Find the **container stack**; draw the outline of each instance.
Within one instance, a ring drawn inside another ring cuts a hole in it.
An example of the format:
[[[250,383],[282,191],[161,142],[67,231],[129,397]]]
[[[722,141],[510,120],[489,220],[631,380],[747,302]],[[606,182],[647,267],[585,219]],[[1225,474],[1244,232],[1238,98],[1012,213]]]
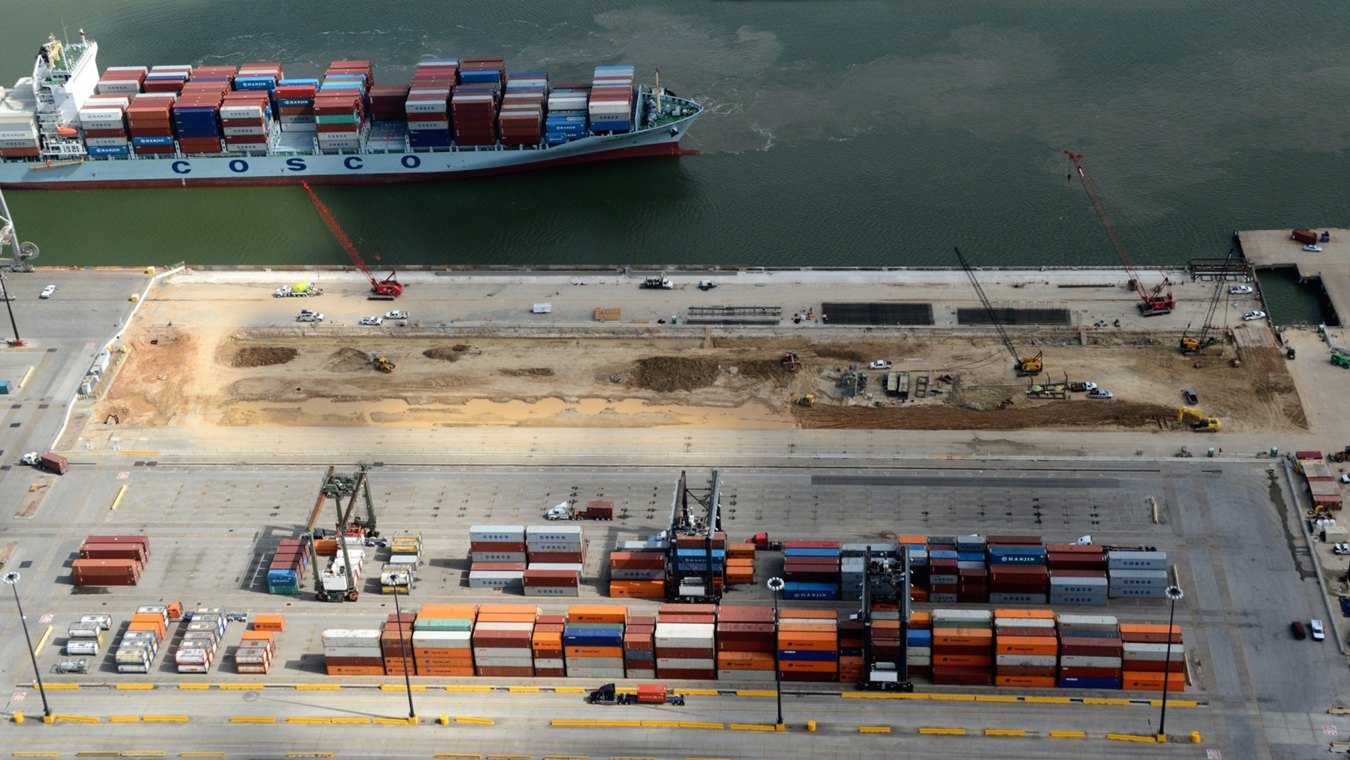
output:
[[[172,120],[172,108],[177,96],[172,93],[143,93],[135,96],[126,112],[129,133],[133,152],[137,155],[171,155],[176,152]]]
[[[141,92],[149,71],[148,67],[140,66],[126,66],[122,67],[107,67],[94,88],[97,95],[134,95]]]
[[[477,604],[425,604],[418,612],[414,621],[411,645],[418,675],[450,676],[455,677],[472,676],[474,672],[472,644],[472,631],[478,610]]]
[[[911,613],[910,621],[905,630],[905,654],[907,667],[911,676],[931,677],[932,669],[933,634],[930,613],[916,611]]]
[[[587,119],[590,88],[583,86],[557,86],[548,94],[545,124],[545,140],[548,145],[557,145],[584,137],[587,130]]]
[[[509,76],[498,117],[499,132],[503,144],[513,146],[539,146],[543,141],[543,131],[545,100],[548,92],[548,73],[514,73]]]
[[[978,535],[968,535],[955,538],[955,546],[957,553],[957,573],[958,577],[957,598],[958,603],[987,603],[989,599],[989,588],[990,580],[987,562],[987,546],[985,538]]]
[[[778,660],[782,681],[828,682],[838,680],[838,646],[837,615],[833,610],[780,610],[777,634]]]
[[[323,631],[322,638],[327,675],[356,676],[385,675],[385,662],[381,645],[381,629],[328,629]]]
[[[517,525],[478,525],[470,527],[470,565],[469,583],[471,588],[488,589],[522,590],[527,558],[526,550],[525,527]]]
[[[240,674],[268,674],[275,655],[275,631],[268,629],[260,629],[255,625],[255,629],[244,632],[241,640],[234,653],[235,671]]]
[[[924,603],[930,601],[929,592],[930,574],[929,563],[929,547],[925,537],[919,536],[900,536],[897,541],[901,548],[908,554],[910,569],[910,591],[911,601],[918,603]]]
[[[784,542],[784,574],[785,586],[782,592],[784,599],[831,601],[839,599],[840,561],[840,547],[838,542],[828,541],[793,540]]]
[[[387,562],[382,565],[380,574],[381,594],[393,594],[397,593],[407,595],[411,592],[415,584],[417,568],[416,564]]]
[[[864,651],[866,642],[867,626],[863,621],[851,619],[851,615],[845,611],[838,614],[838,680],[842,683],[856,683],[861,680],[866,668]]]
[[[525,596],[577,596],[579,592],[579,583],[583,567],[586,543],[581,526],[544,526],[527,526],[525,533],[528,566],[522,578]]]
[[[226,614],[219,608],[203,608],[194,611],[190,622],[175,654],[175,661],[179,673],[207,673],[215,659],[227,625]]]
[[[408,86],[390,85],[373,86],[369,91],[370,117],[375,126],[394,126],[401,127],[405,125],[407,116],[405,108],[410,90]]]
[[[413,629],[417,613],[406,613],[388,615],[381,628],[380,639],[380,646],[383,663],[383,673],[387,675],[405,675],[405,662],[408,675],[415,675],[415,658],[412,641]]]
[[[606,679],[624,678],[623,636],[627,610],[621,606],[572,605],[568,613],[568,622],[563,633],[563,638],[567,676]]]
[[[1052,688],[1056,685],[1059,645],[1053,612],[1049,610],[999,609],[994,611],[995,641],[995,687]]]
[[[266,150],[273,132],[271,100],[267,92],[246,90],[225,93],[220,108],[221,125],[227,152],[260,152]],[[235,80],[237,86],[242,79]]]
[[[312,559],[311,553],[312,547],[308,536],[282,539],[270,562],[267,576],[268,594],[297,596],[301,593],[301,585],[304,581],[306,571]]]
[[[531,639],[534,672],[537,677],[566,677],[566,672],[563,635],[566,625],[566,614],[541,614],[536,620]]]
[[[1165,598],[1165,592],[1170,583],[1167,567],[1167,557],[1164,551],[1111,551],[1107,553],[1108,598],[1147,598],[1160,599]]]
[[[1122,643],[1122,688],[1129,690],[1163,691],[1165,677],[1167,681],[1166,688],[1169,693],[1179,693],[1185,690],[1185,653],[1180,626],[1173,625],[1170,630],[1166,624],[1132,624],[1120,623],[1119,632]]]
[[[41,147],[35,116],[37,104],[35,95],[31,90],[25,91],[22,87],[11,91],[7,91],[5,100],[0,101],[0,158],[36,158],[40,155]]]
[[[168,621],[166,612],[138,612],[133,617],[117,648],[114,657],[119,673],[149,673],[149,669],[166,637]]]
[[[451,93],[458,83],[458,60],[446,60],[421,61],[415,68],[405,106],[410,148],[449,148],[451,141],[449,106]]]
[[[1122,681],[1122,641],[1119,635],[1117,618],[1110,616],[1069,615],[1060,613],[1057,618],[1060,641],[1060,665],[1058,685],[1062,687],[1093,689],[1120,689]]]
[[[366,116],[361,92],[344,84],[340,86],[330,87],[326,84],[315,97],[313,108],[315,116],[318,144],[320,151],[353,151],[359,149]]]
[[[318,88],[318,79],[282,79],[274,92],[278,123],[282,132],[307,132],[312,133],[317,131],[314,109],[314,101]]]
[[[721,605],[718,611],[716,629],[717,659],[717,675],[719,679],[766,682],[774,682],[775,648],[776,644],[774,610],[769,606]]]
[[[657,617],[652,615],[629,615],[625,629],[623,643],[625,669],[627,678],[656,678],[655,634]]]
[[[503,58],[465,58],[460,61],[459,70],[459,81],[461,85],[484,86],[500,90],[506,81],[505,63]]]
[[[1021,544],[1001,543],[995,544],[996,537],[989,538],[988,558],[991,576],[989,602],[996,604],[1046,604],[1049,575],[1047,564],[1047,552],[1036,537],[1007,537],[1011,539],[1025,539]]]
[[[222,148],[222,134],[219,122],[219,110],[224,94],[230,87],[229,80],[216,76],[208,70],[215,67],[197,67],[175,101],[172,110],[174,132],[178,139],[179,147],[183,153],[200,155],[221,153]]]
[[[1101,547],[1089,545],[1061,545],[1047,546],[1047,562],[1049,570],[1049,603],[1056,606],[1078,604],[1103,605],[1107,603],[1108,582],[1105,552]]]
[[[654,636],[657,678],[699,680],[714,680],[717,676],[717,653],[715,637],[717,613],[717,604],[666,604],[659,607]]]
[[[82,616],[80,621],[70,624],[67,630],[68,639],[65,648],[65,655],[70,656],[98,656],[102,651],[105,644],[105,631],[111,627],[111,616]]]
[[[619,543],[610,555],[609,566],[610,577],[609,596],[623,598],[664,599],[666,590],[666,552],[664,544],[635,541],[626,541]]]
[[[276,89],[284,78],[282,64],[273,62],[263,63],[254,63],[241,64],[232,86],[237,91],[259,92],[266,94],[268,99],[268,117],[276,117],[275,107],[277,98]]]
[[[897,671],[899,663],[906,657],[906,650],[902,636],[901,613],[897,602],[873,602],[870,613],[872,622],[869,634],[873,660],[879,663],[890,663]]]
[[[635,71],[634,66],[595,66],[588,106],[588,113],[591,131],[598,133],[618,133],[631,131],[633,126]]]
[[[756,550],[754,544],[749,542],[744,542],[737,544],[728,544],[727,549],[726,584],[730,586],[743,585],[756,585],[755,568]]]
[[[725,583],[726,533],[716,532],[710,537],[702,535],[680,535],[675,538],[676,546],[674,567],[669,582],[677,588],[680,596],[692,596],[719,595]],[[711,555],[711,574],[713,589],[707,589],[709,570],[709,555]]]
[[[465,146],[492,145],[497,141],[496,126],[499,102],[505,79],[505,64],[502,58],[461,59],[459,71],[460,86],[453,93],[451,101],[454,143]]]
[[[934,684],[988,686],[993,685],[993,613],[987,610],[951,609],[932,610],[932,680]]]
[[[381,574],[381,593],[409,593],[415,584],[417,574],[420,568],[422,548],[422,538],[420,532],[410,531],[401,531],[393,536],[390,543],[391,556],[388,563],[383,566]]]
[[[164,93],[176,95],[180,93],[191,77],[192,69],[191,65],[157,65],[150,69],[143,83],[143,91],[147,93]]]
[[[125,113],[130,104],[132,95],[114,95],[110,94],[90,97],[79,108],[78,115],[86,146],[91,156],[124,156],[130,153],[130,142],[125,121]]]
[[[485,606],[480,608],[472,636],[473,652],[477,676],[500,677],[533,677],[535,673],[532,644],[534,628],[540,612],[538,606],[526,604]]]
[[[133,535],[91,535],[80,545],[79,556],[72,564],[73,581],[75,586],[95,586],[136,585],[149,556],[149,537]]]
[[[373,67],[370,61],[366,60],[333,61],[324,73],[320,87],[320,93],[342,91],[359,95],[364,102],[367,92],[374,86]]]

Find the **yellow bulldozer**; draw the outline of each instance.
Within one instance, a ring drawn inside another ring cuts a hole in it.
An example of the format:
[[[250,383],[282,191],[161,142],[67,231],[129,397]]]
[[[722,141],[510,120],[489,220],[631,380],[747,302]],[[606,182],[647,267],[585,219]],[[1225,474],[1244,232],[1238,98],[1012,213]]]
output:
[[[372,354],[370,358],[372,366],[379,371],[385,373],[390,373],[394,372],[396,368],[396,364],[385,355]]]
[[[1210,416],[1201,410],[1196,408],[1183,406],[1178,408],[1177,420],[1190,426],[1193,431],[1200,432],[1219,432],[1222,428],[1222,423],[1219,418]]]

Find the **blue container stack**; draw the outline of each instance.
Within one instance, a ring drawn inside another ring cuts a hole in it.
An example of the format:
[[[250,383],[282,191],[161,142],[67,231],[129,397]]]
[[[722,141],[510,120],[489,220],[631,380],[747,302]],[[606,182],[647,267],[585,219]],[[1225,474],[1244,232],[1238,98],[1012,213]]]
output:
[[[590,89],[585,87],[556,87],[549,94],[547,100],[545,127],[545,141],[550,145],[556,145],[585,137],[587,129],[587,111]]]

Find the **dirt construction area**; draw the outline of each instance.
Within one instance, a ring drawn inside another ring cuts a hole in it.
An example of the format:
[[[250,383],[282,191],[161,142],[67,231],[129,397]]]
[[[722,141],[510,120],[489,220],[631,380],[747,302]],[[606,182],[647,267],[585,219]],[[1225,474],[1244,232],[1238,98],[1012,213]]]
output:
[[[522,337],[521,331],[478,327],[432,330],[413,325],[370,328],[336,325],[252,328],[194,327],[212,320],[165,320],[163,307],[129,324],[112,375],[88,416],[91,422],[145,427],[342,426],[507,426],[617,428],[863,428],[934,430],[1101,429],[1177,429],[1183,389],[1193,389],[1204,412],[1222,419],[1225,430],[1297,433],[1308,425],[1284,358],[1273,346],[1242,349],[1240,366],[1234,368],[1235,346],[1216,346],[1203,358],[1179,354],[1174,338],[1141,333],[1070,331],[1039,336],[1047,371],[1034,381],[1015,376],[1009,355],[996,340],[952,332],[894,331],[883,340],[875,332],[834,328],[805,335],[770,330],[747,337],[728,327],[716,331],[643,328],[613,331],[582,325],[547,336]],[[1093,381],[1114,394],[1113,400],[1092,400],[1080,391],[1061,398],[1032,398],[1031,384],[1066,380]],[[886,359],[909,376],[907,399],[886,392],[886,372],[866,368],[872,359]],[[376,369],[377,356],[394,363],[392,373]],[[227,320],[230,304],[222,303],[220,317]]]

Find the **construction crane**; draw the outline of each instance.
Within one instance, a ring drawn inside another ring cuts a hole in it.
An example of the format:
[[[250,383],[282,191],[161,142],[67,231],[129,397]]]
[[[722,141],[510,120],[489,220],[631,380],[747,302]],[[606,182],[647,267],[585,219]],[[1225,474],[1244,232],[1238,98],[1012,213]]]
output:
[[[317,538],[316,526],[327,503],[332,501],[335,511],[335,532],[337,549],[332,565],[334,572],[326,573],[320,564],[318,551],[310,552],[315,582],[316,598],[320,601],[356,601],[359,595],[348,544],[349,536],[362,541],[366,538],[376,538],[378,534],[375,510],[364,465],[356,473],[338,473],[335,467],[329,466],[320,488],[320,492],[305,528],[308,534]],[[354,514],[358,498],[364,501],[365,518]]]
[[[998,317],[996,312],[975,275],[974,269],[958,248],[954,249],[963,269],[970,280],[991,323],[996,330],[1003,344],[1014,360],[1014,368],[1019,376],[1034,376],[1040,374],[1043,368],[1043,352],[1038,352],[1033,356],[1022,356],[1018,352]]]
[[[1216,278],[1215,288],[1210,300],[1205,318],[1199,333],[1194,336],[1190,335],[1190,324],[1187,325],[1179,344],[1180,351],[1184,354],[1197,354],[1217,342],[1217,338],[1209,334],[1211,330],[1217,327],[1214,323],[1214,317],[1224,293],[1225,279],[1221,276]],[[1224,266],[1225,272],[1235,256],[1235,248],[1231,246],[1226,257]]]
[[[301,185],[308,195],[320,216],[354,264],[365,276],[371,284],[370,300],[393,300],[402,294],[404,287],[396,278],[396,270],[382,280],[378,280],[367,265],[356,246],[346,234],[327,206],[318,198],[307,182],[302,181]]]
[[[717,603],[723,591],[726,542],[721,523],[721,475],[714,469],[708,489],[693,489],[688,484],[686,472],[681,471],[676,487],[669,526],[666,531],[668,576],[666,601],[694,603]],[[722,559],[717,562],[716,551],[722,551]]]
[[[864,690],[913,691],[913,684],[908,675],[906,639],[910,620],[910,569],[907,549],[903,545],[893,544],[875,550],[870,544],[865,552],[865,570],[859,612],[851,617],[863,623],[864,669],[858,687]],[[877,650],[873,629],[877,611],[873,608],[877,603],[895,606],[900,625],[895,631],[898,638],[895,651],[889,656]]]
[[[1170,280],[1164,275],[1162,281],[1149,290],[1142,283],[1132,259],[1118,231],[1083,164],[1083,155],[1065,149],[1064,154],[1073,162],[1085,190],[1094,209],[1129,277],[1129,286],[1141,298],[1137,306],[1143,316],[1155,316],[1169,314],[1175,309],[1176,301],[1172,294]]]

